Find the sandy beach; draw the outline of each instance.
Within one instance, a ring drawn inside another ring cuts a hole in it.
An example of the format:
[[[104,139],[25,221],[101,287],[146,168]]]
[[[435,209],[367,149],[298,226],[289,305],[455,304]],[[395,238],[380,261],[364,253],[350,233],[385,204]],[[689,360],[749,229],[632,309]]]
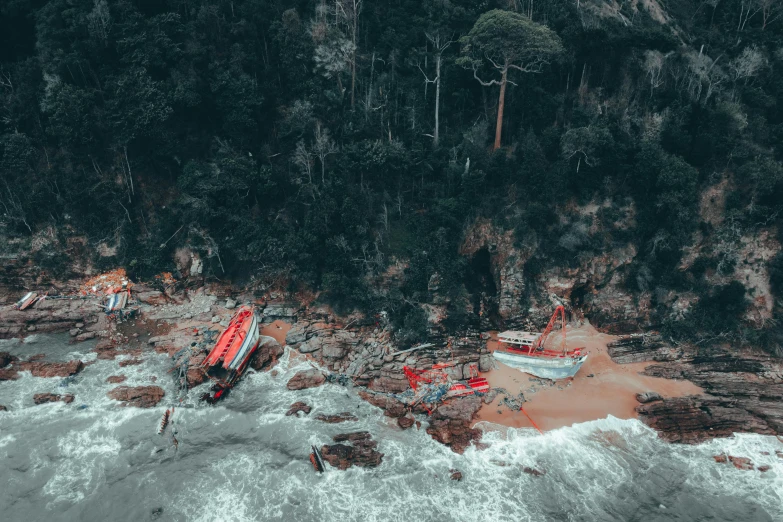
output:
[[[702,393],[701,389],[689,381],[664,379],[645,376],[639,373],[651,363],[615,364],[607,353],[607,343],[616,340],[615,336],[600,333],[587,323],[577,328],[567,328],[568,348],[585,347],[589,353],[588,358],[572,381],[567,380],[555,381],[554,385],[496,361],[496,369],[484,374],[492,387],[504,387],[512,396],[522,392],[526,400],[524,410],[541,430],[550,430],[582,422],[605,418],[609,415],[623,419],[636,418],[636,393],[654,391],[665,397],[676,397]],[[510,410],[507,406],[499,404],[503,397],[499,396],[491,403],[483,406],[479,412],[476,424],[485,429],[492,429],[492,423],[515,428],[534,426],[523,412]],[[492,352],[498,346],[494,336],[488,342],[488,347]]]
[[[285,346],[286,342],[286,336],[292,325],[281,320],[276,320],[271,323],[262,326],[260,333],[265,336],[273,337],[281,346]]]

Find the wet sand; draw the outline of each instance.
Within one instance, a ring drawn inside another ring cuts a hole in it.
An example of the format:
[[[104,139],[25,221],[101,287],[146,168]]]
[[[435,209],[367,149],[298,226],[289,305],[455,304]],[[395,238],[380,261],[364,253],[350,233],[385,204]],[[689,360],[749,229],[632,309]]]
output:
[[[572,381],[566,380],[555,381],[554,385],[496,361],[497,368],[484,374],[491,386],[505,388],[512,396],[522,392],[525,398],[524,409],[541,430],[550,430],[578,423],[605,418],[609,415],[622,419],[637,418],[635,408],[639,404],[635,396],[639,392],[654,391],[666,398],[700,394],[703,390],[689,381],[665,379],[645,376],[638,373],[652,363],[616,364],[609,357],[606,345],[618,337],[598,332],[589,323],[580,327],[567,329],[568,348],[585,347],[589,353],[588,358]],[[483,429],[493,428],[487,422],[515,428],[534,426],[523,412],[510,410],[506,405],[499,405],[502,395],[479,410],[477,423],[484,422]],[[488,343],[489,350],[494,351],[497,345],[494,336]]]
[[[286,336],[292,325],[280,320],[276,320],[271,323],[263,326],[260,333],[265,336],[273,337],[282,346],[286,346]]]

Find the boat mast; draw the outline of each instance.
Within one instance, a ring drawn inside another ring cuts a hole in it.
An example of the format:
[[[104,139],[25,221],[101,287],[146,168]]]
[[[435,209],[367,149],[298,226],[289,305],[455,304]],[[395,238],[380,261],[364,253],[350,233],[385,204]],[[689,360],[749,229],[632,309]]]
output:
[[[550,319],[544,331],[538,339],[530,346],[528,354],[529,356],[535,347],[536,350],[543,349],[546,341],[554,326],[559,314],[561,318],[562,322],[563,351],[563,355],[567,354],[566,333],[566,324],[565,311],[563,305],[558,305]]]

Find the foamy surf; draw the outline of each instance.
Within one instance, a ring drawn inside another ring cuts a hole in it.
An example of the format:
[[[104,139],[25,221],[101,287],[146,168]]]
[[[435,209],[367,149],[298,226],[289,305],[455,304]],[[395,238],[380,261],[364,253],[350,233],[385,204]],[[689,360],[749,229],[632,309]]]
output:
[[[177,389],[167,374],[168,358],[150,354],[142,365],[119,368],[116,361],[96,361],[72,380],[42,379],[25,374],[19,380],[0,383],[0,395],[12,411],[0,415],[0,482],[0,506],[5,520],[149,520],[153,511],[163,520],[243,521],[250,520],[343,521],[427,520],[436,521],[531,520],[783,520],[783,461],[774,454],[783,447],[773,436],[741,435],[694,446],[668,445],[641,422],[610,417],[541,433],[528,429],[489,430],[484,434],[485,450],[469,449],[460,456],[430,438],[423,429],[401,430],[378,409],[359,399],[353,390],[330,385],[303,391],[288,391],[284,385],[296,371],[312,368],[310,363],[286,349],[275,372],[248,373],[226,401],[212,408],[197,402],[198,390],[192,390],[184,407],[177,407],[171,426],[180,442],[175,450],[168,435],[156,434],[164,408],[176,403]],[[380,467],[373,469],[352,468],[344,472],[330,468],[322,475],[314,473],[308,459],[310,445],[327,444],[336,433],[369,430],[385,456]],[[113,386],[105,378],[121,373],[128,376],[128,385],[150,384],[154,375],[167,392],[163,404],[150,410],[119,407],[105,395]],[[750,458],[756,466],[770,465],[768,472],[738,470],[711,458],[722,453]],[[32,405],[32,394],[51,391],[76,395],[74,404]],[[314,419],[318,413],[331,414],[351,411],[360,420],[332,425]],[[314,410],[306,417],[285,416],[286,409],[297,400],[310,404]],[[57,354],[74,352],[72,345],[50,347]],[[451,469],[459,469],[465,478],[460,482],[450,480]],[[45,344],[38,344],[35,352],[47,351]]]

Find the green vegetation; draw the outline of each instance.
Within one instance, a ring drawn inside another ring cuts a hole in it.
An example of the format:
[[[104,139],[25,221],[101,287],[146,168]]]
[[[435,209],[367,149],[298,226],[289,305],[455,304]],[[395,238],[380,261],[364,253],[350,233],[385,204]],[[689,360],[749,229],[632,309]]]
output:
[[[405,339],[423,335],[427,320],[419,305],[434,300],[431,278],[438,276],[438,295],[449,302],[452,320],[472,320],[465,283],[473,269],[458,253],[465,229],[480,216],[515,234],[517,244],[535,249],[524,271],[529,279],[556,265],[578,266],[584,259],[631,243],[637,256],[625,274],[625,287],[637,295],[652,294],[659,318],[678,336],[696,338],[704,331],[743,331],[745,306],[753,296],[730,281],[742,261],[739,238],[782,229],[783,173],[783,6],[762,0],[550,1],[401,0],[395,3],[354,0],[176,0],[7,0],[0,4],[0,234],[9,240],[27,240],[54,229],[63,252],[67,237],[86,236],[90,252],[106,244],[114,255],[99,262],[123,265],[142,278],[173,267],[173,252],[184,245],[202,252],[211,276],[276,281],[323,291],[323,298],[342,308],[385,309]],[[689,328],[672,318],[660,296],[673,291],[697,294]],[[728,178],[715,220],[700,214],[702,192]],[[780,256],[770,266],[773,293],[782,299]],[[575,208],[598,203],[599,231]],[[717,247],[686,260],[685,252],[701,240]],[[386,274],[397,262],[406,267],[398,281],[388,281]],[[717,273],[725,278],[719,289],[706,282]],[[780,311],[762,327],[775,328]]]

